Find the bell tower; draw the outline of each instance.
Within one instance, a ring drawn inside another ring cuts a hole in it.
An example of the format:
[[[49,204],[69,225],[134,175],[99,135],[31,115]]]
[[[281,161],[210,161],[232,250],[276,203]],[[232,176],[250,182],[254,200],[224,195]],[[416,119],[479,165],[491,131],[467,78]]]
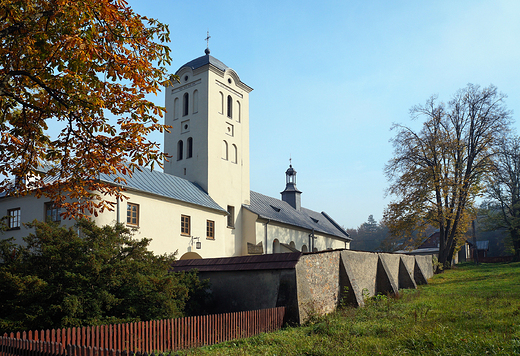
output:
[[[241,205],[250,203],[249,156],[249,94],[253,89],[242,82],[236,72],[211,55],[207,47],[204,55],[181,66],[176,73],[180,82],[166,88],[165,104],[166,108],[165,124],[172,126],[164,137],[164,148],[169,157],[164,163],[164,172],[181,177],[196,183],[209,194],[212,199],[229,213],[227,224],[232,235],[241,236]]]

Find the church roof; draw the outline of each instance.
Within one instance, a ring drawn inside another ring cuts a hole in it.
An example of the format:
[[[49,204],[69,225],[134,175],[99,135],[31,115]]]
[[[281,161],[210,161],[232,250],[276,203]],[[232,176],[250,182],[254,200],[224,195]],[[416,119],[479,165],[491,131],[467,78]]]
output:
[[[185,67],[189,67],[193,70],[204,66],[210,64],[214,66],[223,71],[224,71],[229,68],[223,63],[219,60],[208,54],[205,55],[197,58],[185,64],[179,68],[176,73],[177,74],[181,69]]]
[[[136,170],[131,177],[122,174],[112,175],[100,174],[100,180],[109,183],[114,184],[115,177],[120,177],[126,179],[126,183],[119,184],[125,188],[153,194],[160,196],[217,210],[228,213],[221,207],[198,185],[185,179],[158,171],[152,171],[143,167],[141,171]]]
[[[287,202],[251,191],[250,205],[244,205],[245,208],[258,215],[262,218],[268,219],[298,227],[317,232],[332,235],[350,241],[351,239],[347,233],[329,216],[324,212],[320,213],[304,208],[297,210],[287,203]]]

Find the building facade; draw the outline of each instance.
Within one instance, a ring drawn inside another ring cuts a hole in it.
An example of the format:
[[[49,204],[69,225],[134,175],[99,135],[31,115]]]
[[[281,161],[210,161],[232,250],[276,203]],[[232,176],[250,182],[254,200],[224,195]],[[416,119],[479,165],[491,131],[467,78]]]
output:
[[[181,66],[177,72],[180,82],[165,89],[166,124],[172,127],[164,135],[164,149],[169,157],[164,163],[164,172],[143,170],[125,178],[127,201],[116,202],[116,209],[91,217],[100,225],[123,223],[135,229],[137,238],[144,237],[151,239],[150,249],[157,253],[177,253],[180,259],[236,256],[299,251],[305,252],[349,248],[350,237],[327,213],[320,213],[301,207],[300,191],[296,187],[296,171],[290,166],[286,173],[286,186],[281,200],[250,191],[249,162],[249,94],[253,89],[242,82],[237,73],[212,56],[207,48],[205,54]],[[16,198],[4,194],[0,199],[0,208],[5,215],[10,229],[3,235],[19,240],[30,232],[22,224],[37,219],[60,220],[59,209],[50,202],[30,196]],[[99,179],[113,183],[116,176],[103,176]],[[72,220],[61,223],[73,225]]]

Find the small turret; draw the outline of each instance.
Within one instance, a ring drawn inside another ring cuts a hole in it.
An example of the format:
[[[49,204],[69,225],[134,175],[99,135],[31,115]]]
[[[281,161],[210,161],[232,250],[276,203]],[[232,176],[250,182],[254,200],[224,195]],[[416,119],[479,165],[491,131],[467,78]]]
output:
[[[292,167],[292,163],[286,172],[286,186],[285,191],[281,192],[282,200],[286,202],[290,205],[295,209],[299,211],[301,208],[301,194],[302,192],[297,189],[296,184],[296,170]]]

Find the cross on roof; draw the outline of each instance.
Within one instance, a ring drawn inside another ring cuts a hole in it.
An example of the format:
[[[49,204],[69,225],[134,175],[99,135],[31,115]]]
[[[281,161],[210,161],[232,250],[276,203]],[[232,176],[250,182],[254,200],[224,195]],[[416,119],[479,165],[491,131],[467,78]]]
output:
[[[205,39],[207,42],[207,48],[209,48],[209,39],[212,37],[209,35],[209,31],[207,31],[207,37]]]

